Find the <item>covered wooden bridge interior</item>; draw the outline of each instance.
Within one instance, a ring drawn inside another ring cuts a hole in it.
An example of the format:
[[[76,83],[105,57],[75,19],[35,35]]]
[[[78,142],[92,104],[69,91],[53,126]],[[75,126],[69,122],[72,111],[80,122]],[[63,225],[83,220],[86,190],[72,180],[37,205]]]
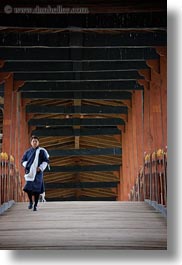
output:
[[[10,6],[18,9],[8,13],[7,6],[1,11],[0,24],[0,35],[1,85],[0,89],[1,97],[1,126],[2,144],[1,151],[13,156],[15,160],[15,164],[21,174],[21,182],[23,182],[22,170],[20,163],[24,150],[29,146],[29,135],[34,134],[40,137],[40,144],[49,150],[51,171],[45,174],[46,196],[48,200],[128,200],[136,179],[144,164],[144,157],[158,151],[166,151],[167,142],[166,133],[166,26],[166,1],[149,2],[139,1],[128,1],[122,5],[119,1],[115,1],[110,4],[107,0],[101,6],[94,1],[73,1],[62,1],[63,8],[75,8],[75,13],[59,14],[17,14],[19,7],[31,8],[36,5],[16,3],[10,0]],[[46,7],[47,1],[39,1],[39,7]],[[58,5],[57,1],[53,1],[54,7]]]
[[[70,1],[46,0],[28,2],[8,0],[8,6],[5,0],[0,2],[0,99],[1,177],[0,186],[1,190],[0,205],[12,201],[24,202],[28,200],[22,190],[24,183],[24,172],[20,162],[24,152],[30,145],[29,139],[32,134],[39,136],[41,146],[46,148],[50,155],[50,169],[45,172],[46,201],[147,201],[166,215],[167,199],[167,49],[167,2],[162,0],[154,1],[141,1],[137,0],[119,1]]]
[[[167,68],[167,2],[162,0],[154,1],[129,0],[125,1],[98,1],[94,0],[80,1],[70,1],[46,0],[34,1],[12,0],[6,1],[2,0],[0,4],[0,179],[0,235],[0,249],[109,249],[167,249],[167,243],[167,198]],[[39,136],[41,146],[46,148],[50,155],[50,169],[44,173],[47,203],[39,203],[39,210],[35,213],[27,209],[27,198],[22,190],[25,182],[21,159],[24,152],[30,145],[29,139],[32,134]]]

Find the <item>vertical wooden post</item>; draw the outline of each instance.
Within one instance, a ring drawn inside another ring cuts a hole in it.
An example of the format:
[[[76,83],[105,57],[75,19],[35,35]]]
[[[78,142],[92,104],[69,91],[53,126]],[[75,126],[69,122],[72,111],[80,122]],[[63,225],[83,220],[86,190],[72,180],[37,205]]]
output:
[[[129,176],[130,181],[129,184],[129,188],[128,192],[129,192],[133,185],[134,166],[133,151],[133,132],[132,115],[132,110],[131,108],[128,114],[128,129],[127,142],[127,146],[129,154],[129,173],[130,171]]]
[[[26,105],[24,101],[21,97],[21,92],[18,91],[20,87],[25,83],[21,81],[15,81],[14,84],[14,92],[16,104],[16,108],[14,107],[15,114],[15,119],[14,123],[15,127],[14,134],[13,138],[15,139],[15,148],[14,146],[15,154],[15,160],[20,176],[20,181],[19,186],[23,187],[25,182],[24,177],[24,172],[23,168],[21,164],[21,159],[24,152],[27,149],[28,145],[29,138],[28,133],[28,124],[27,124],[25,108]],[[23,193],[19,193],[19,200],[24,200],[24,198]]]
[[[149,153],[152,151],[153,137],[151,129],[150,120],[151,120],[150,115],[151,115],[150,106],[150,88],[151,72],[148,68],[147,70],[141,70],[139,71],[140,75],[143,75],[145,79],[143,80],[138,80],[138,83],[144,87],[143,104],[143,126],[143,156],[144,154],[145,153]]]
[[[127,184],[127,162],[128,162],[126,157],[127,157],[125,145],[126,142],[125,138],[126,140],[126,132],[123,132],[122,137],[122,168],[119,169],[122,169],[122,177],[123,175],[122,182],[122,186],[123,184],[122,190],[123,196],[122,194],[122,199],[125,200],[126,200],[126,196]]]
[[[138,173],[141,169],[143,165],[143,155],[144,151],[143,146],[144,148],[143,137],[143,101],[143,91],[135,91],[135,104],[136,122],[136,129],[135,133],[136,135],[137,159],[137,164],[138,166],[137,171]]]
[[[11,73],[10,72],[8,76],[5,80],[4,99],[4,109],[3,128],[3,136],[2,147],[2,151],[7,153],[10,154],[11,154],[12,144],[12,137],[11,139],[12,133],[12,123],[13,105],[13,74]]]
[[[21,97],[19,103],[20,112],[20,116],[19,127],[20,125],[19,132],[19,158],[20,162],[23,155],[28,146],[29,139],[28,130],[28,126],[26,118],[26,113],[25,109],[26,105],[23,99]],[[25,181],[23,175],[24,177],[24,170],[22,166],[20,165],[21,166],[20,169],[21,178],[22,182],[22,186],[24,185]]]
[[[157,51],[160,56],[160,72],[161,84],[160,88],[161,98],[161,111],[162,121],[163,139],[163,148],[166,149],[167,143],[167,48],[165,47],[159,47],[158,46]]]
[[[4,108],[3,127],[3,135],[2,148],[2,152],[6,152],[9,157],[12,153],[13,139],[12,140],[13,132],[13,125],[12,121],[13,117],[13,74],[11,73],[4,73],[4,76],[7,75],[4,80],[5,80],[4,95]],[[6,163],[7,161],[7,165],[5,165],[6,170],[5,175],[5,187],[4,185],[5,198],[4,196],[5,201],[10,201],[8,200],[12,199],[11,182],[10,170],[10,166],[9,161],[11,160],[7,158]]]
[[[153,139],[152,148],[151,152],[160,148],[163,146],[163,141],[162,130],[163,132],[162,124],[161,107],[162,109],[161,100],[161,78],[159,73],[160,69],[160,64],[159,60],[148,60],[147,63],[151,68],[151,72],[150,91],[150,123]]]
[[[133,185],[137,176],[138,170],[138,166],[137,151],[137,147],[138,143],[137,142],[138,126],[139,120],[137,122],[136,117],[136,109],[140,106],[136,106],[136,91],[133,91],[132,100],[132,136],[131,136],[133,140],[132,150],[133,154],[133,170],[132,181],[132,185]]]

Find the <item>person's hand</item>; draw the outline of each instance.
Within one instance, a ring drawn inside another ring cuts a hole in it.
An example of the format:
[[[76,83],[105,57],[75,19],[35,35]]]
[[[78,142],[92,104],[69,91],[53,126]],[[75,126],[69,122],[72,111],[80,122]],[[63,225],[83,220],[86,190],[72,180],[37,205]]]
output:
[[[39,167],[37,167],[37,172],[40,172],[41,171]]]

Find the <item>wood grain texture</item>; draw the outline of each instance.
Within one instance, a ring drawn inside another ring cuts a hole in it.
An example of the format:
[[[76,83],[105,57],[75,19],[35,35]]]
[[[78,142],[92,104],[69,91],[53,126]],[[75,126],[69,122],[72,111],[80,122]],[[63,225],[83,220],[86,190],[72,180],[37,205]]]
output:
[[[39,203],[39,208],[37,212],[27,209],[27,203],[17,203],[10,209],[0,216],[0,249],[69,249],[150,249],[167,250],[167,221],[161,214],[157,212],[150,206],[143,202],[47,202],[45,203]]]

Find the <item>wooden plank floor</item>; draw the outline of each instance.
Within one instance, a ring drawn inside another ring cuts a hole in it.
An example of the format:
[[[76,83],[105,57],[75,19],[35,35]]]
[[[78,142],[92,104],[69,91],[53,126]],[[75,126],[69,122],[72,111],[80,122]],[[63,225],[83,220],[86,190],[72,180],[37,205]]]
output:
[[[45,203],[39,203],[39,208],[37,212],[27,209],[27,203],[17,203],[11,208],[0,216],[0,249],[167,249],[167,226],[166,219],[161,214],[157,212],[150,206],[144,202],[47,202]]]

